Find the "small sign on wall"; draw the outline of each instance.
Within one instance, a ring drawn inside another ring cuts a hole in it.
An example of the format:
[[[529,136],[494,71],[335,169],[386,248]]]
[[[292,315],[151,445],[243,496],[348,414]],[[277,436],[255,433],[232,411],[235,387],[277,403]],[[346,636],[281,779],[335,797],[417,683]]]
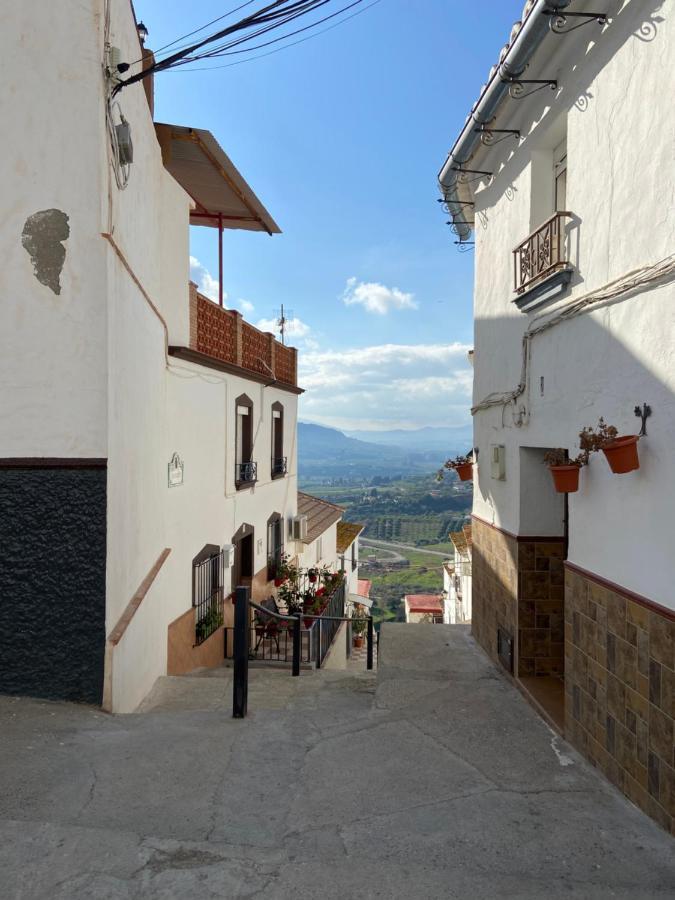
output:
[[[184,465],[178,453],[174,453],[168,465],[168,487],[173,487],[182,485],[184,480]]]

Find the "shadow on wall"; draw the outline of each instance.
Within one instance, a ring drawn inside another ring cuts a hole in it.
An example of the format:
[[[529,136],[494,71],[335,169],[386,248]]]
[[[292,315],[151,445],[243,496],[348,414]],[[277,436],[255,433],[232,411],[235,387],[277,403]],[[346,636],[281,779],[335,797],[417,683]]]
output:
[[[675,608],[675,559],[672,553],[672,510],[675,506],[675,482],[670,469],[675,438],[675,371],[669,371],[670,338],[675,326],[675,279],[671,281],[621,300],[598,305],[594,314],[582,314],[532,338],[526,391],[514,402],[478,411],[474,417],[474,443],[479,449],[474,511],[483,518],[500,522],[517,534],[520,504],[517,447],[566,448],[573,457],[578,453],[578,433],[586,426],[595,426],[601,416],[622,434],[637,434],[642,426],[633,409],[647,402],[653,411],[647,422],[647,436],[639,441],[640,469],[625,475],[612,475],[602,453],[594,454],[588,467],[582,468],[579,491],[569,496],[570,537],[569,560],[660,604]],[[520,382],[523,358],[522,336],[533,317],[521,313],[519,318],[476,319],[474,405],[492,392],[499,393],[515,389]],[[503,482],[491,477],[490,456],[492,444],[505,444],[506,476]]]

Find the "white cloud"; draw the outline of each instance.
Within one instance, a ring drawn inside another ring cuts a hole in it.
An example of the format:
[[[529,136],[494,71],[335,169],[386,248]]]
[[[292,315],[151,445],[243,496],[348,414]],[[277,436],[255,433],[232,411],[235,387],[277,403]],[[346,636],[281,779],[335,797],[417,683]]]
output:
[[[419,305],[415,302],[413,293],[406,293],[395,287],[391,288],[376,282],[357,282],[356,277],[348,278],[342,298],[346,306],[355,305],[362,305],[368,312],[385,315],[392,309],[416,309]]]
[[[239,309],[246,314],[251,314],[255,308],[254,304],[247,300],[239,298],[234,304],[235,307]]]
[[[208,298],[217,302],[219,299],[219,283],[196,257],[190,256],[189,260],[190,264],[190,279],[197,284],[199,291]],[[223,292],[223,301],[227,300],[227,293]]]
[[[303,322],[297,317],[295,317],[286,321],[285,333],[288,338],[292,338],[296,340],[300,340],[306,337],[311,331],[310,326]],[[279,327],[276,319],[269,319],[263,318],[256,323],[256,327],[262,331],[271,332],[275,334],[279,334]]]
[[[448,425],[463,425],[470,421],[469,408],[471,404],[472,370],[467,359],[468,345],[453,343],[449,344],[384,344],[343,351],[304,351],[299,356],[299,385],[307,390],[301,399],[301,414],[305,418],[318,423],[347,430],[380,430]]]

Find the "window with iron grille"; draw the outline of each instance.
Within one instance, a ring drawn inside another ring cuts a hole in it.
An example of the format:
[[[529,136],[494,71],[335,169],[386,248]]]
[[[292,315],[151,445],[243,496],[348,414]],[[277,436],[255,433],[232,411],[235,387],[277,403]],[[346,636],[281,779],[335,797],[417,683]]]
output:
[[[207,545],[193,561],[193,606],[195,610],[195,645],[202,643],[223,625],[224,621],[223,603],[224,599],[224,553],[215,545]]]
[[[267,553],[268,581],[277,577],[281,563],[283,554],[283,519],[278,513],[274,513],[267,522]]]

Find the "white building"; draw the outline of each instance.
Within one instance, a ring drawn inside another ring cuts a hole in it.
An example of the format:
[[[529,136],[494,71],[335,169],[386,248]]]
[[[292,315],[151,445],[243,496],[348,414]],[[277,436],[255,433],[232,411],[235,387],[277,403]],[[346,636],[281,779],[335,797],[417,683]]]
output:
[[[473,634],[495,661],[501,660],[554,724],[636,803],[669,829],[675,820],[674,710],[675,660],[675,558],[672,551],[675,486],[671,466],[675,429],[672,336],[675,326],[675,207],[673,195],[675,6],[672,0],[609,0],[603,3],[529,0],[439,174],[442,192],[460,241],[475,239],[474,444],[478,454],[474,474],[473,537]],[[614,475],[600,452],[581,471],[578,492],[557,494],[542,458],[547,450],[561,448],[577,455],[579,431],[603,418],[624,435],[638,435],[643,423],[636,415],[646,402],[652,412],[638,445],[639,469]]]
[[[424,594],[404,595],[403,600],[406,624],[428,624],[443,623],[444,615],[444,608],[443,597],[435,594],[424,593]]]
[[[280,230],[212,136],[203,130],[153,124],[151,84],[137,83],[111,98],[115,63],[144,57],[129,0],[72,4],[60,0],[39,6],[18,3],[4,10],[1,43],[7,70],[2,101],[5,121],[11,121],[0,158],[4,219],[0,239],[3,267],[0,312],[0,537],[4,551],[0,577],[0,691],[99,702],[116,711],[133,710],[159,676],[223,661],[223,627],[233,616],[227,597],[235,583],[249,583],[258,600],[269,592],[269,567],[288,540],[288,525],[297,512],[296,445],[297,396],[296,353],[196,292],[189,284],[189,225],[233,227],[272,234]],[[128,156],[127,125],[133,142],[133,162]]]
[[[472,545],[472,530],[470,525],[464,525],[462,531],[450,533],[450,537],[453,545],[453,555],[443,566],[444,623],[449,624],[463,624],[471,622],[472,575],[471,563]]]

